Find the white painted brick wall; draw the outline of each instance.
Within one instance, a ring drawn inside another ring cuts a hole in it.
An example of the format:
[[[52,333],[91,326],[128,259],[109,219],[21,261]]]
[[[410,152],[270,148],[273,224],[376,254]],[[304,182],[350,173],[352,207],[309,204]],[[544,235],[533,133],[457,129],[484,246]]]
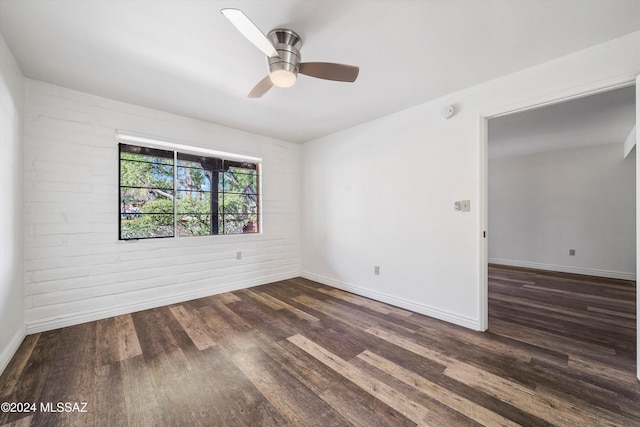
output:
[[[25,314],[29,332],[40,331],[282,279],[298,276],[300,269],[300,146],[208,123],[74,91],[37,81],[27,80],[25,126]],[[263,235],[214,236],[122,242],[118,240],[118,155],[115,133],[116,129],[162,137],[197,146],[262,157],[264,170],[262,185]],[[235,258],[237,250],[244,252],[241,261]]]

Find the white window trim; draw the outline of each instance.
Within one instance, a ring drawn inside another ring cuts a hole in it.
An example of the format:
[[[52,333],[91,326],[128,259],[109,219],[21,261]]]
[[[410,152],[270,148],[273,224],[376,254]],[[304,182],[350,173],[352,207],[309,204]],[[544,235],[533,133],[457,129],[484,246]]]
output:
[[[152,148],[167,149],[180,152],[187,154],[202,155],[217,157],[226,160],[230,160],[243,161],[260,164],[262,163],[262,158],[199,147],[189,145],[176,141],[120,130],[116,130],[116,143],[120,143],[140,145],[145,147]]]

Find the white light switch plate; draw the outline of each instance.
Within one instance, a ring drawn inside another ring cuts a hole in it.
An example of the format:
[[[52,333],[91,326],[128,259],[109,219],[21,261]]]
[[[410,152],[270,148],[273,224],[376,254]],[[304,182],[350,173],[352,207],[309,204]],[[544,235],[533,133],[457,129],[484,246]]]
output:
[[[464,212],[469,212],[470,210],[470,200],[460,200],[462,201],[458,201],[454,202],[454,210]]]

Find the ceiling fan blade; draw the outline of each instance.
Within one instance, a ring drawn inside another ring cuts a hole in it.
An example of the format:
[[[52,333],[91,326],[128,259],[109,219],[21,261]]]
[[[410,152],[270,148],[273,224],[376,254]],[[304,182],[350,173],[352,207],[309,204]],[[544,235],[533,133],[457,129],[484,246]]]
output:
[[[304,63],[300,63],[299,69],[299,73],[318,78],[329,80],[347,82],[354,82],[358,76],[359,71],[359,67],[344,64],[321,62],[306,62]]]
[[[261,31],[241,10],[232,8],[221,9],[221,13],[233,24],[240,33],[269,57],[278,57],[279,55],[275,48],[266,36]]]
[[[251,91],[248,95],[248,98],[261,98],[273,85],[269,75],[268,75],[260,81]]]

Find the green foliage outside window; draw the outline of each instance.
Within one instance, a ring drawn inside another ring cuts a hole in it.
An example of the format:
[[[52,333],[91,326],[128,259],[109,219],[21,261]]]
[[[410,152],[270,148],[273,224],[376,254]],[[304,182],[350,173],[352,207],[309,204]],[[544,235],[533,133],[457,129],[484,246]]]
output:
[[[178,153],[178,161],[174,167],[174,152],[126,145],[120,145],[120,240],[180,236],[195,236],[215,234],[238,234],[258,232],[259,199],[257,165],[189,155]]]

